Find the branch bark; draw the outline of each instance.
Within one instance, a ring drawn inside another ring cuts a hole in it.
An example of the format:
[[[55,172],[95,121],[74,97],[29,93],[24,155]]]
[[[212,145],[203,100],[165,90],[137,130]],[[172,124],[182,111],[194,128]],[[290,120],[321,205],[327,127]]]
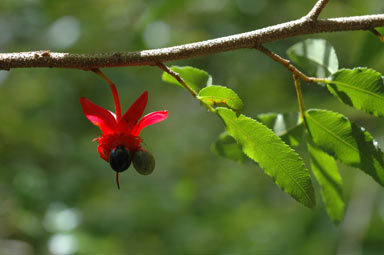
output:
[[[239,49],[250,48],[266,43],[301,35],[329,32],[360,30],[366,30],[371,31],[375,28],[384,26],[384,14],[378,14],[376,15],[371,15],[326,19],[314,20],[308,19],[308,15],[296,20],[248,32],[215,39],[165,48],[132,52],[101,53],[99,54],[82,54],[60,53],[45,51],[39,51],[15,53],[6,53],[0,54],[0,70],[9,70],[13,68],[47,67],[80,69],[87,70],[99,68],[110,67],[146,65],[155,65],[165,62],[196,57]],[[328,1],[318,1],[324,3]]]

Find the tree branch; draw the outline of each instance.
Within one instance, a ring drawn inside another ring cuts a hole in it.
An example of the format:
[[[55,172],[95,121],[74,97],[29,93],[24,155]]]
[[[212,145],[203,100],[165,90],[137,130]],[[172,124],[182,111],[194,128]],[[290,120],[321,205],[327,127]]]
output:
[[[308,19],[313,21],[317,20],[317,19],[321,12],[325,7],[329,0],[319,0],[312,9],[306,16]]]
[[[370,15],[316,20],[314,21],[304,17],[300,19],[248,32],[210,40],[165,48],[132,52],[103,53],[99,54],[82,54],[58,53],[47,51],[40,51],[16,53],[6,53],[0,54],[0,70],[9,70],[13,68],[42,67],[70,68],[87,70],[106,67],[130,66],[139,65],[156,65],[160,63],[229,51],[238,49],[253,48],[258,45],[300,35],[328,32],[359,30],[367,30],[371,31],[376,27],[384,26],[384,14],[379,14],[375,15]],[[325,3],[327,1],[319,1],[317,4]]]

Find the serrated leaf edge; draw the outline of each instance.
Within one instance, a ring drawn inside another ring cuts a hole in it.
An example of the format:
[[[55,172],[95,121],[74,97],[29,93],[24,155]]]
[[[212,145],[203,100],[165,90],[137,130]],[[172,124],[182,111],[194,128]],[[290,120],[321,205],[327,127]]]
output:
[[[304,187],[297,182],[288,172],[283,172],[283,173],[290,178],[303,193],[311,205],[309,206],[311,207],[315,205],[314,200],[310,198],[309,194],[305,191]],[[289,146],[278,136],[270,129],[260,122],[244,115],[242,115],[244,119],[245,118],[258,123],[262,125],[266,128],[272,131],[273,135],[274,135],[282,142],[285,147],[293,153],[297,155],[300,160],[300,156]],[[237,129],[240,130],[248,139],[248,135],[240,128]],[[284,169],[284,168],[280,163],[275,161],[279,166],[280,169]],[[253,160],[249,155],[248,153],[243,150],[243,153]],[[309,176],[309,172],[308,170],[305,166],[303,162],[301,162],[302,166],[307,170]],[[266,155],[273,161],[275,159],[272,159],[268,153],[263,153]],[[268,175],[272,177],[274,181],[278,184],[279,182],[272,176],[268,174]],[[231,135],[234,139],[238,142],[236,138]],[[279,187],[281,187],[284,191],[284,188],[279,185]],[[261,164],[258,162],[257,162],[257,163]]]

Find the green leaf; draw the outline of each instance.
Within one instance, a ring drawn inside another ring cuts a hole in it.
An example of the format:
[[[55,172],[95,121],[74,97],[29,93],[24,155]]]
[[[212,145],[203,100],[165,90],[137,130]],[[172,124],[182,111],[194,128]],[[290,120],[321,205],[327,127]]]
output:
[[[175,72],[179,74],[183,79],[192,89],[198,93],[201,89],[212,84],[212,78],[208,73],[203,70],[189,66],[183,66],[185,67],[177,66],[173,66],[169,68]],[[162,80],[165,82],[183,87],[184,88],[174,77],[169,74],[165,72],[163,72],[162,76]]]
[[[234,110],[235,111],[239,112],[243,109],[243,105],[242,101],[236,93],[232,90],[226,87],[215,85],[211,85],[213,86],[206,87],[202,89],[199,93],[198,98],[199,99],[203,102],[207,103],[211,105],[220,106],[225,106]]]
[[[320,77],[327,77],[338,70],[338,61],[336,53],[334,48],[330,43],[323,39],[307,39],[307,40],[297,43],[292,46],[287,50],[287,54],[290,59],[301,69],[311,76]]]
[[[212,144],[211,147],[212,152],[213,152],[217,155],[228,159],[236,161],[241,163],[245,161],[247,158],[243,152],[241,146],[235,141],[233,137],[228,134],[227,132],[222,132],[224,133],[221,133],[217,141]]]
[[[331,81],[327,85],[330,92],[334,95],[342,102],[355,108],[375,115],[376,116],[384,116],[384,85],[382,77],[380,73],[368,68],[356,68],[354,69],[342,69],[335,73],[330,77]]]
[[[342,179],[338,170],[337,165],[334,158],[329,155],[318,148],[316,146],[313,142],[309,134],[308,137],[308,148],[311,158],[311,168],[320,186],[321,190],[321,194],[328,214],[333,222],[337,225],[341,220],[344,213],[344,204],[342,190]]]
[[[217,113],[225,123],[227,132],[241,145],[244,153],[250,158],[259,164],[268,175],[272,177],[276,184],[284,191],[290,195],[299,202],[308,207],[312,208],[315,204],[314,191],[309,173],[299,155],[290,147],[286,144],[271,130],[261,123],[243,115],[237,117],[234,111],[226,108],[217,108]]]
[[[282,138],[284,142],[285,142],[291,146],[298,146],[301,141],[304,129],[302,123],[300,119],[300,113],[267,113],[265,114],[261,114],[257,116],[257,120],[258,120],[274,131],[276,134]]]
[[[352,123],[343,115],[329,111],[323,110],[317,110],[313,109],[306,112],[306,120],[308,129],[312,137],[314,142],[317,146],[343,163],[350,166],[358,168],[362,170],[371,176],[380,184],[384,186],[384,156],[377,144],[377,143],[368,132]]]

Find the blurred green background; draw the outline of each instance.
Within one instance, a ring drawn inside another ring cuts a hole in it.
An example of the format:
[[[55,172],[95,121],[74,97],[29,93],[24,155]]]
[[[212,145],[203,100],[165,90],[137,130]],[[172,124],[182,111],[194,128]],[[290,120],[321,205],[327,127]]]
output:
[[[105,68],[105,73],[117,84],[124,110],[145,90],[149,90],[149,103],[145,112],[167,109],[170,115],[166,121],[145,129],[141,134],[146,146],[156,157],[157,167],[151,176],[141,176],[131,168],[120,176],[121,191],[117,190],[113,172],[97,153],[97,143],[91,141],[101,133],[82,114],[79,97],[85,97],[106,108],[113,109],[112,97],[105,83],[91,72],[63,69],[18,69],[0,72],[0,255],[55,254],[59,255],[86,254],[102,255],[153,254],[384,254],[384,189],[358,170],[340,166],[345,185],[346,215],[340,226],[333,226],[327,215],[317,191],[317,208],[311,212],[283,193],[254,163],[239,164],[219,157],[210,152],[210,145],[223,130],[220,120],[208,112],[184,90],[161,82],[161,70],[153,67]],[[130,51],[169,46],[244,32],[299,18],[312,8],[316,0],[139,0],[0,0],[0,52],[44,50],[79,53]],[[245,101],[245,115],[254,116],[260,113],[297,111],[296,97],[291,75],[282,67],[255,50],[240,50],[175,62],[167,64],[191,65],[204,69],[212,75],[214,84],[230,86]],[[359,31],[297,37],[265,45],[283,56],[290,45],[306,38],[326,38],[336,49],[341,67],[368,66],[384,74],[384,45],[370,33]],[[303,85],[306,107],[324,108],[341,112],[372,133],[379,143],[384,144],[383,120],[342,105],[323,88],[312,85]],[[321,17],[332,17],[383,13],[383,0],[334,0],[329,3]],[[308,163],[306,152],[301,148],[300,153]]]

